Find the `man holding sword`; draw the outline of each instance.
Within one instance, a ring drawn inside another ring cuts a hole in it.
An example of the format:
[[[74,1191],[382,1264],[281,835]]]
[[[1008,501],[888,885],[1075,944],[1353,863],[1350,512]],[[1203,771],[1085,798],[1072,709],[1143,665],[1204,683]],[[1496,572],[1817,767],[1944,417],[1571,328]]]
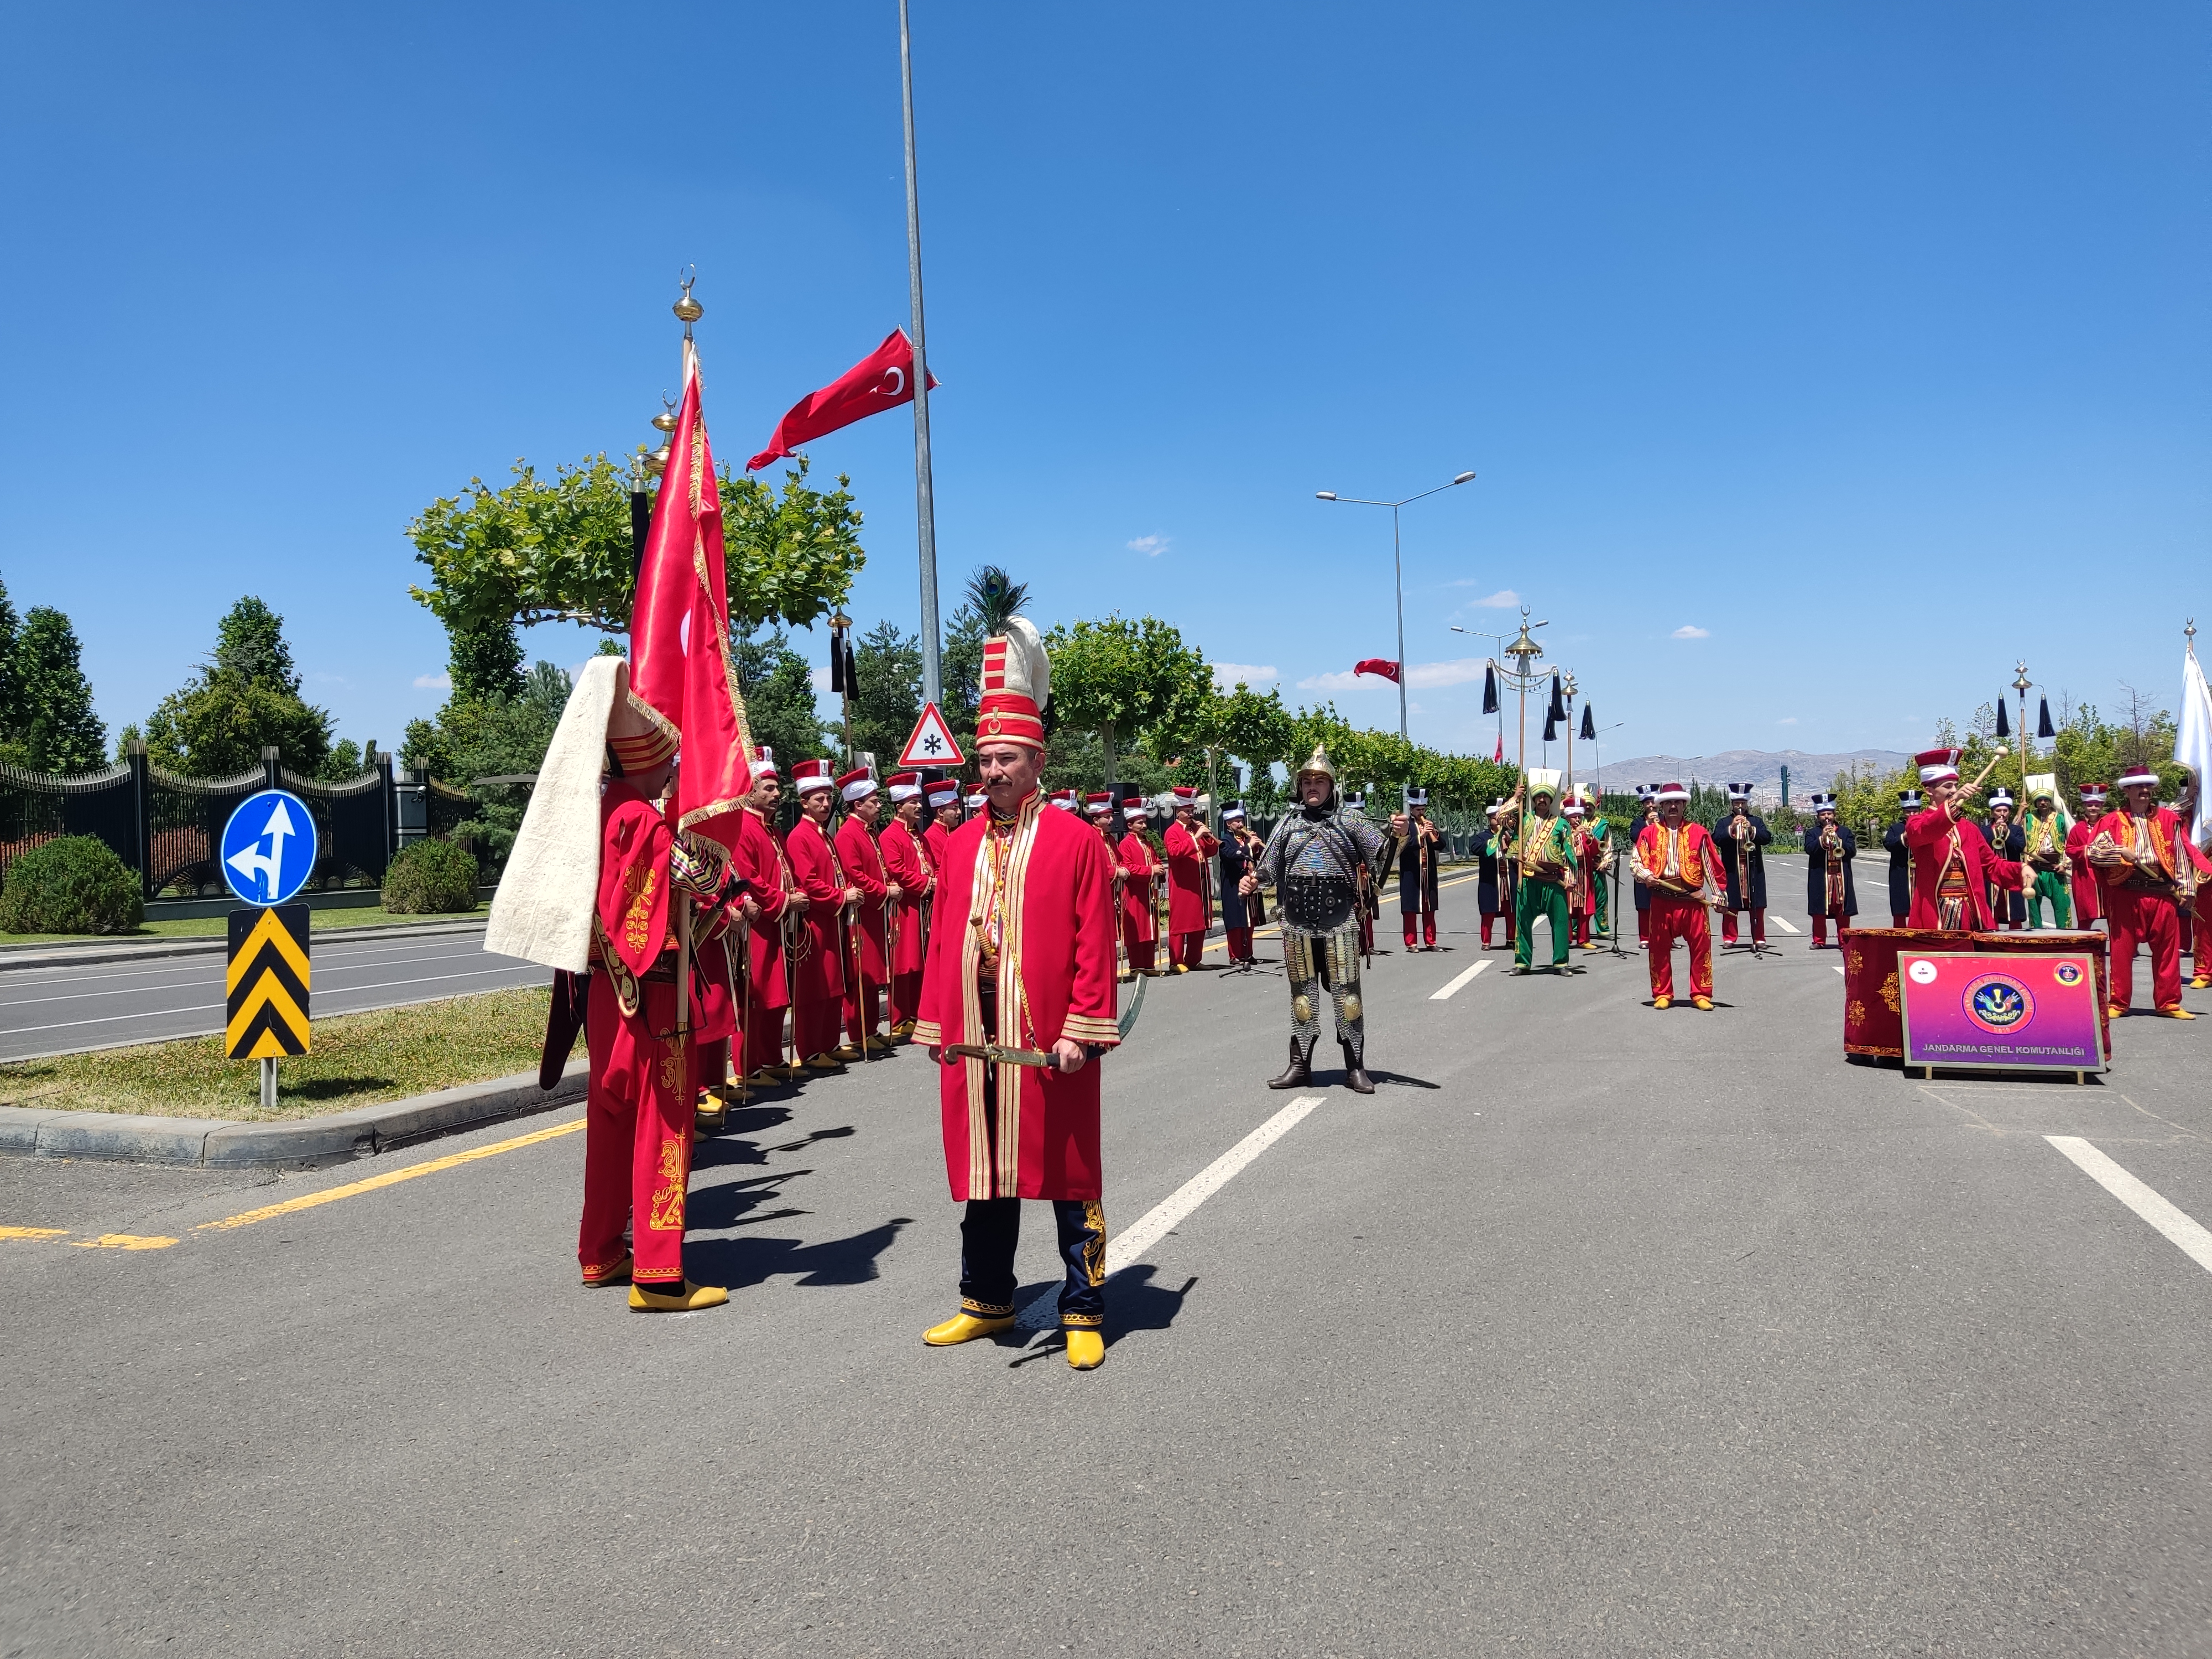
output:
[[[1006,1331],[1015,1323],[1015,1259],[1022,1199],[1051,1201],[1066,1272],[1058,1306],[1070,1366],[1083,1371],[1102,1364],[1106,1244],[1100,1140],[1100,1055],[1117,1043],[1112,860],[1102,837],[1078,815],[1050,810],[1039,784],[1046,757],[1041,712],[1049,698],[1049,660],[1033,626],[1018,616],[984,644],[975,757],[988,806],[951,836],[939,878],[937,921],[926,956],[915,1038],[938,1064],[943,1146],[952,1198],[963,1204],[959,1311],[922,1334],[928,1346],[952,1346]]]

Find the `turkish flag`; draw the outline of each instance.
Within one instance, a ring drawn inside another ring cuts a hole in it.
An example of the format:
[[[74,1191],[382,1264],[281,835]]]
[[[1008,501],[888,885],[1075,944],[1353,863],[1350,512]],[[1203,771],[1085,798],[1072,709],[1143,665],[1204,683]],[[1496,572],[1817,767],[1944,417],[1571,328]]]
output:
[[[793,453],[799,445],[881,411],[912,402],[913,348],[909,338],[901,328],[891,332],[877,349],[836,380],[806,397],[787,411],[764,450],[750,459],[746,470],[752,472]],[[932,391],[939,386],[933,374],[929,380]]]
[[[1502,736],[1502,732],[1497,740],[1493,754],[1493,762],[1502,763],[1504,758]]]
[[[1355,676],[1373,675],[1386,678],[1395,683],[1400,679],[1400,665],[1396,661],[1390,659],[1372,659],[1358,661],[1353,671]]]
[[[750,740],[730,648],[723,529],[719,487],[702,410],[701,378],[696,349],[685,342],[684,392],[641,565],[630,629],[630,699],[681,743],[681,763],[676,799],[676,828],[696,830],[733,848],[741,820],[741,801],[749,791]]]

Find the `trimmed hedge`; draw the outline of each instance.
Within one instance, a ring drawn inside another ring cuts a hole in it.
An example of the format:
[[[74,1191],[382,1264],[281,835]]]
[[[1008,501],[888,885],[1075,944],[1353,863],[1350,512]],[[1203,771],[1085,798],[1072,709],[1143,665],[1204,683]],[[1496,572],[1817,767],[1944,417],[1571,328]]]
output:
[[[395,857],[385,875],[382,907],[389,914],[437,914],[469,912],[476,908],[477,873],[477,860],[469,849],[450,840],[428,839],[410,843]]]
[[[8,867],[0,893],[0,930],[13,933],[115,933],[131,930],[143,923],[143,906],[138,878],[103,842],[89,836],[64,836],[33,848]]]

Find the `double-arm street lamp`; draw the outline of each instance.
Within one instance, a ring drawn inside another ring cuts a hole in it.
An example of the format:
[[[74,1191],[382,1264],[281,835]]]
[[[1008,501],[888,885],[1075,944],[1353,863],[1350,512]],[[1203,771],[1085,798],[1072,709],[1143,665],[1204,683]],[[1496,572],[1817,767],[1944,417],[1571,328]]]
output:
[[[1324,501],[1374,505],[1389,508],[1393,513],[1394,562],[1397,607],[1397,657],[1401,711],[1401,738],[1407,738],[1407,664],[1405,656],[1402,592],[1402,564],[1399,529],[1399,510],[1405,505],[1475,479],[1476,474],[1471,471],[1461,473],[1446,483],[1397,501],[1340,496],[1334,491],[1316,491],[1316,498]]]

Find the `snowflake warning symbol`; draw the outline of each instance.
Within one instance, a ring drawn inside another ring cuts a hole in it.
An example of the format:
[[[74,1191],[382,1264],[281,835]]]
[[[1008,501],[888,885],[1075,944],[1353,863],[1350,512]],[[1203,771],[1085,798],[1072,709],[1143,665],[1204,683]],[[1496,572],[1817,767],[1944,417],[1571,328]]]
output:
[[[949,768],[964,765],[964,758],[935,703],[927,703],[896,763],[900,768],[929,767]]]

